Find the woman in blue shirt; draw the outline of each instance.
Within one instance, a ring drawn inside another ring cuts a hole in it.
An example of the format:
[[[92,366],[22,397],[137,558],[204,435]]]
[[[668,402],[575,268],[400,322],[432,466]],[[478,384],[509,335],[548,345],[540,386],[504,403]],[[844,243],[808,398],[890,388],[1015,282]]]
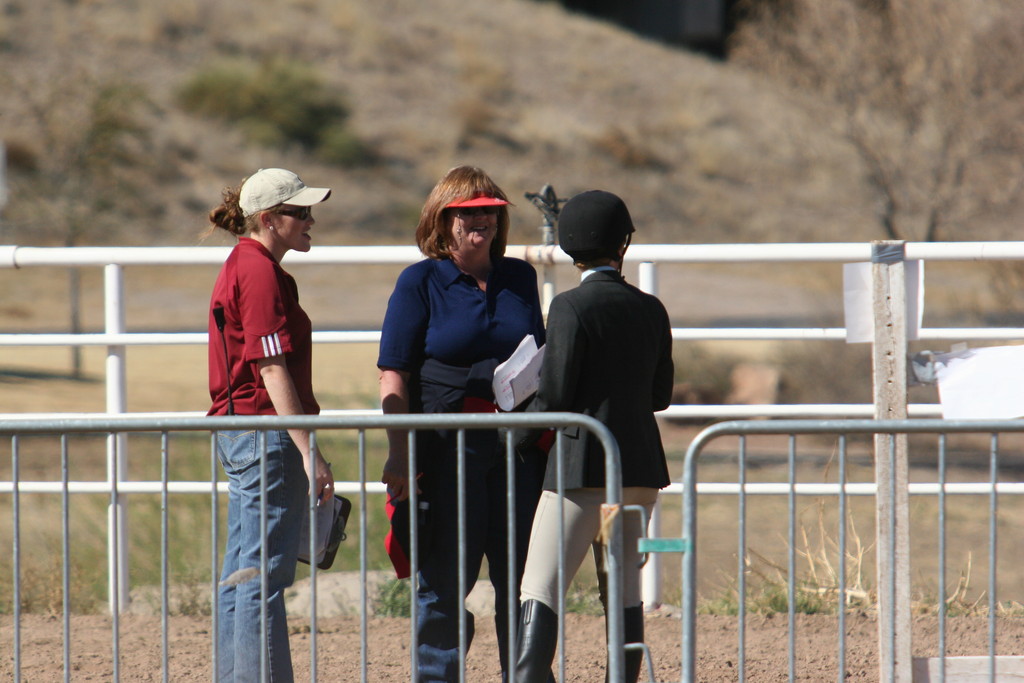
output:
[[[535,270],[529,263],[504,256],[509,226],[507,195],[480,168],[461,166],[450,170],[432,190],[423,208],[416,232],[417,245],[428,258],[406,268],[399,277],[383,323],[378,362],[382,408],[385,413],[495,412],[491,383],[494,367],[509,357],[527,333],[533,335],[540,346],[545,338]],[[421,681],[455,681],[459,679],[459,612],[465,609],[458,583],[458,507],[455,431],[418,431],[416,443],[420,498],[430,504],[429,521],[420,530],[418,613],[418,662]],[[486,555],[495,596],[496,626],[503,673],[507,669],[508,603],[506,497],[507,483],[505,455],[495,431],[467,430],[465,434],[465,518],[466,588],[471,591]],[[516,605],[530,529],[543,475],[544,463],[516,460],[516,575],[512,580]],[[394,429],[389,432],[389,455],[381,477],[393,501],[409,498],[407,433]],[[467,648],[473,637],[473,615],[467,612]]]

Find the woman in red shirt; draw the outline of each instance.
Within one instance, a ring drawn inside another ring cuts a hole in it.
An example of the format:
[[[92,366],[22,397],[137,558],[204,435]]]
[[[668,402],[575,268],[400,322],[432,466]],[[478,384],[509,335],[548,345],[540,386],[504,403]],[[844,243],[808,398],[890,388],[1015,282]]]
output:
[[[320,413],[311,385],[311,322],[299,304],[295,280],[279,266],[287,250],[310,250],[311,207],[329,198],[330,188],[308,188],[295,173],[282,169],[260,169],[236,189],[225,189],[223,203],[209,213],[212,225],[238,236],[238,242],[223,266],[212,292],[209,321],[209,374],[212,403],[208,415],[295,415]],[[266,649],[269,679],[286,682],[293,680],[283,591],[294,582],[300,532],[310,478],[320,501],[331,500],[334,482],[330,467],[318,450],[311,452],[309,431],[301,430],[243,431],[217,432],[218,455],[229,482],[228,532],[218,600],[218,681],[260,681],[261,649]],[[268,572],[266,643],[260,646],[261,583],[258,576],[248,581],[240,570],[260,568],[261,539],[260,524],[260,456],[265,446],[266,452],[266,557]]]

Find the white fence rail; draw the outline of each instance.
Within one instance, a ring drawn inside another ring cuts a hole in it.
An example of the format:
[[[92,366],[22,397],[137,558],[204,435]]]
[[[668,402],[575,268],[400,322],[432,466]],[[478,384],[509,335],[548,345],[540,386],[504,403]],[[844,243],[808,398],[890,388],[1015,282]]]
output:
[[[58,248],[0,245],[0,267],[21,268],[48,266],[104,267],[104,331],[100,333],[0,333],[0,346],[107,346],[107,412],[124,412],[124,347],[139,345],[191,345],[206,344],[206,332],[128,333],[125,324],[123,268],[133,266],[219,265],[226,257],[229,247],[78,247]],[[686,264],[731,264],[844,263],[870,260],[871,243],[836,243],[828,244],[662,245],[632,245],[627,260],[639,263],[639,287],[658,295],[659,266]],[[726,406],[672,406],[662,414],[667,417],[692,418],[782,417],[870,417],[872,406],[859,404],[826,404],[822,405]],[[290,252],[285,258],[286,264],[367,266],[411,263],[422,257],[414,246],[320,246],[307,253]],[[845,328],[811,327],[718,327],[688,328],[674,327],[673,338],[679,341],[722,340],[755,340],[764,341],[809,340],[844,341]],[[1024,242],[964,242],[960,243],[906,243],[906,260],[959,261],[1024,260]],[[921,340],[1008,340],[1024,338],[1024,327],[983,328],[922,328]],[[507,253],[538,265],[545,282],[544,292],[553,293],[554,265],[570,263],[568,257],[554,246],[511,245]],[[379,330],[314,331],[313,343],[373,343],[379,340]],[[938,417],[937,405],[910,405],[911,417]]]
[[[231,248],[227,247],[27,247],[0,244],[0,268],[23,268],[49,266],[102,267],[104,272],[104,332],[83,334],[0,333],[0,347],[37,346],[106,346],[106,414],[126,413],[126,347],[137,345],[207,344],[206,332],[130,333],[126,329],[124,295],[124,268],[139,266],[221,265]],[[872,258],[872,243],[821,243],[807,244],[631,245],[626,262],[639,263],[639,288],[659,295],[659,267],[684,264],[770,264],[867,262]],[[864,418],[874,416],[872,404],[807,404],[799,405],[673,405],[660,414],[667,418],[710,419],[763,417],[780,418]],[[413,246],[316,246],[306,253],[289,252],[284,260],[287,265],[404,265],[423,257]],[[676,341],[721,340],[813,340],[844,341],[844,328],[814,327],[728,327],[688,328],[674,327],[672,333]],[[953,243],[905,243],[905,260],[962,262],[1024,260],[1024,242],[957,242]],[[555,246],[509,245],[507,254],[536,264],[542,276],[545,305],[554,292],[554,266],[569,264],[571,260]],[[921,328],[921,340],[1012,340],[1024,338],[1024,328],[1006,327],[998,328]],[[379,330],[314,331],[313,343],[372,343],[379,340]],[[660,570],[657,559],[646,569],[645,600],[655,603],[660,592]],[[924,418],[941,416],[938,404],[910,404],[908,417]],[[124,471],[126,446],[113,436],[109,456],[120,460],[117,471]],[[653,535],[658,533],[661,518],[657,511],[651,521]]]

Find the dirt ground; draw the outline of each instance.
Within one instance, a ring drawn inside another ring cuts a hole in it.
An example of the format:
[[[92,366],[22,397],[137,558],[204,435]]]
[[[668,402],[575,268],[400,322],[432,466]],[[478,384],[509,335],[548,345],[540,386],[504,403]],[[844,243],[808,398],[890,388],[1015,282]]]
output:
[[[129,615],[119,620],[119,678],[124,681],[162,680],[160,618]],[[174,681],[203,681],[211,679],[211,640],[209,619],[194,617],[172,617],[169,623],[168,654],[168,679]],[[357,616],[319,619],[317,678],[335,681],[361,681],[360,622]],[[787,617],[747,617],[745,679],[752,681],[788,681]],[[837,621],[835,617],[802,615],[796,620],[796,681],[837,681]],[[63,675],[61,618],[31,615],[22,618],[20,667],[22,680],[30,682],[60,680]],[[406,619],[374,617],[368,620],[367,680],[389,683],[409,680],[409,625]],[[112,681],[112,622],[105,616],[74,616],[71,622],[71,680]],[[735,617],[703,616],[699,617],[697,680],[710,682],[738,680],[737,623]],[[602,681],[605,658],[603,618],[573,614],[567,617],[566,682]],[[846,680],[878,681],[876,623],[871,615],[848,614],[846,629]],[[647,616],[646,629],[657,681],[680,681],[680,620],[667,611]],[[488,619],[480,619],[467,662],[467,681],[500,681],[495,636]],[[987,622],[979,617],[951,618],[947,624],[947,648],[950,656],[986,654]],[[310,636],[307,619],[293,621],[292,650],[297,680],[310,680]],[[936,619],[919,616],[914,623],[914,656],[933,656],[937,651]],[[1024,620],[999,621],[998,652],[1020,652],[1024,637]],[[10,681],[13,674],[13,652],[7,649],[0,660],[0,676]],[[11,616],[0,620],[0,640],[13,643]],[[645,668],[640,680],[649,680]]]

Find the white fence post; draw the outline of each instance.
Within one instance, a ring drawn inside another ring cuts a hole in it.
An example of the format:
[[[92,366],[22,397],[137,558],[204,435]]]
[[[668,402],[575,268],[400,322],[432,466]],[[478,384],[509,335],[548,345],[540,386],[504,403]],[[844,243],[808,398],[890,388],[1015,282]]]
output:
[[[556,294],[555,275],[555,267],[550,264],[545,264],[541,267],[542,271],[541,298],[542,311],[545,322],[547,318],[547,314],[552,300]]]
[[[112,614],[126,610],[129,603],[127,514],[125,496],[118,491],[113,497],[108,512],[108,553],[109,603]],[[123,266],[115,264],[109,264],[104,267],[104,299],[105,332],[109,334],[124,334],[125,328]],[[106,368],[106,408],[108,414],[123,414],[127,411],[125,345],[111,345],[107,347]],[[126,479],[127,461],[127,434],[109,434],[107,447],[108,483],[114,489]]]
[[[641,586],[643,602],[646,610],[652,610],[660,607],[662,596],[661,557],[659,553],[650,553],[642,571]],[[658,296],[658,280],[657,265],[652,262],[641,262],[638,269],[639,287],[642,291]],[[654,506],[648,526],[647,535],[651,538],[661,538],[661,503],[659,497]]]
[[[876,516],[877,581],[879,606],[879,648],[880,682],[912,683],[910,599],[909,514],[907,434],[875,434]],[[907,419],[907,341],[905,259],[904,242],[879,241],[872,243],[872,294],[874,324],[873,371],[875,418],[882,420]]]

